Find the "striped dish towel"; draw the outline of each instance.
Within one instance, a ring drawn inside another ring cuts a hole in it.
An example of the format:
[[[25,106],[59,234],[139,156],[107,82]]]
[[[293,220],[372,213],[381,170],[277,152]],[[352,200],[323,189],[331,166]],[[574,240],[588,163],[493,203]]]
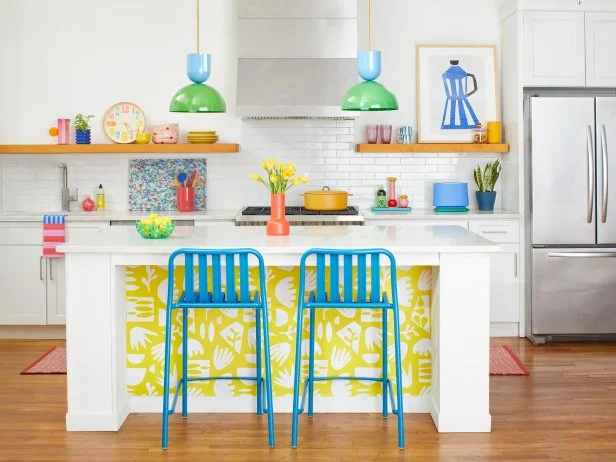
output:
[[[65,215],[43,215],[43,257],[48,258],[63,258],[65,254],[56,252],[56,246],[65,242]]]

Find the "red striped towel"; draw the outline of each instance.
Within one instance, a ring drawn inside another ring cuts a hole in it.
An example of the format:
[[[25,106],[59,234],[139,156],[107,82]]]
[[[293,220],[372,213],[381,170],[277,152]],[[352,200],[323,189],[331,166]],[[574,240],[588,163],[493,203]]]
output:
[[[43,215],[43,256],[46,258],[63,258],[64,254],[56,252],[56,246],[65,242],[65,215]]]

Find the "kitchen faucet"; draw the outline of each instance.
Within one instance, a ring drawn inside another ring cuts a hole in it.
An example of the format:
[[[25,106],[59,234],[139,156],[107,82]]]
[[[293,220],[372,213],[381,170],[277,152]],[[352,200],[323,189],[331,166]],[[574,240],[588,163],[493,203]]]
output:
[[[62,198],[62,211],[70,211],[70,202],[78,200],[78,189],[75,190],[75,194],[71,197],[70,191],[68,187],[68,172],[66,163],[61,163],[58,167],[62,169]]]

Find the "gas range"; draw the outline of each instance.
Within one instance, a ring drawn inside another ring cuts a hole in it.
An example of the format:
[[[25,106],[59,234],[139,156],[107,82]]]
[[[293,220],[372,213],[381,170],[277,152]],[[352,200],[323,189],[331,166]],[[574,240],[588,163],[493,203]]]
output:
[[[307,210],[303,207],[299,206],[287,206],[285,209],[286,218],[290,225],[295,226],[314,226],[337,225],[364,225],[364,217],[359,212],[358,207],[352,206],[344,210],[336,211],[321,211]],[[235,222],[236,226],[265,226],[270,215],[271,208],[266,206],[262,207],[256,207],[252,206],[243,208],[235,217]]]

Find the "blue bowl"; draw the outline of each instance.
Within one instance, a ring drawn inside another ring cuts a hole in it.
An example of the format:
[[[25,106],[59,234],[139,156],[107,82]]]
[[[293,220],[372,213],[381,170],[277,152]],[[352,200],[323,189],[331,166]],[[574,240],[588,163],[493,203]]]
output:
[[[442,182],[433,184],[433,207],[465,207],[469,205],[468,190],[468,184],[461,182]]]

